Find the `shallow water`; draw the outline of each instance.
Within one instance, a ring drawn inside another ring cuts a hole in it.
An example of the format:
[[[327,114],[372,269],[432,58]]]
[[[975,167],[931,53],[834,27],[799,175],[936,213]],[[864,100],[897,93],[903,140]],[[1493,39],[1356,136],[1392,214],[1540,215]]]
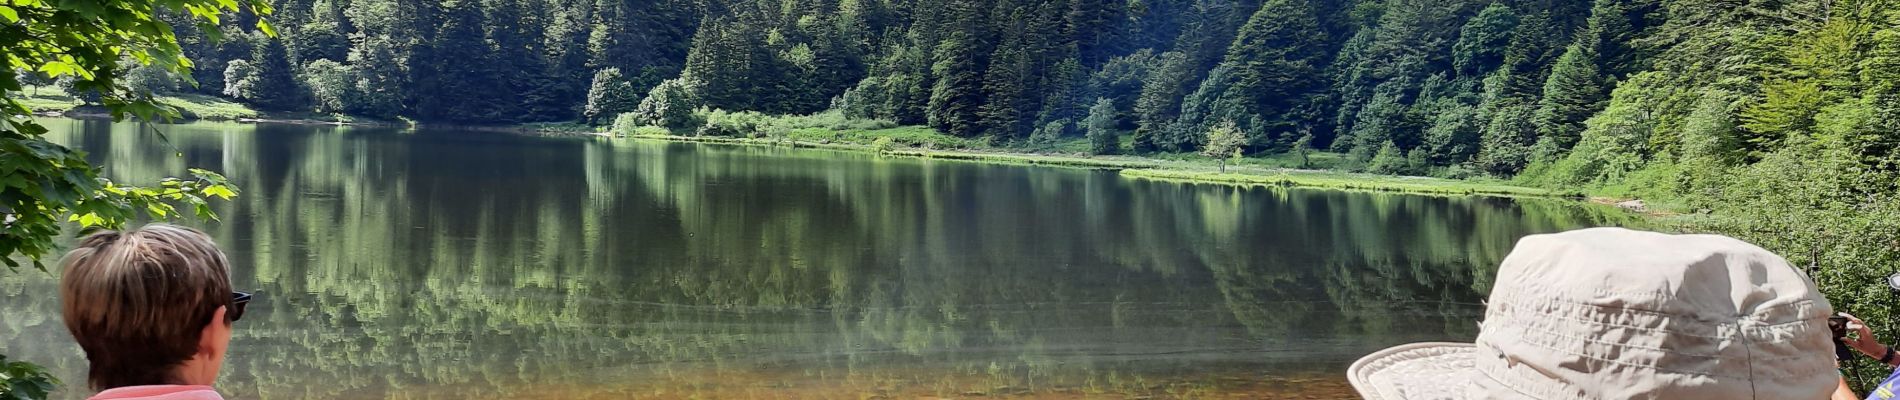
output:
[[[240,323],[220,389],[236,398],[1275,398],[1352,398],[1342,371],[1357,356],[1397,343],[1471,339],[1493,268],[1521,235],[1622,223],[1613,211],[1561,201],[1434,197],[1292,189],[1248,189],[1128,180],[1112,172],[868,156],[847,152],[445,131],[203,123],[159,127],[168,141],[135,125],[49,118],[52,139],[84,149],[116,179],[145,184],[194,166],[221,171],[244,189],[240,198],[216,206],[224,221],[202,224],[230,254],[236,286],[262,293]],[[62,397],[83,397],[85,360],[59,323],[54,276],[25,271],[0,275],[0,353],[50,366],[69,383]]]

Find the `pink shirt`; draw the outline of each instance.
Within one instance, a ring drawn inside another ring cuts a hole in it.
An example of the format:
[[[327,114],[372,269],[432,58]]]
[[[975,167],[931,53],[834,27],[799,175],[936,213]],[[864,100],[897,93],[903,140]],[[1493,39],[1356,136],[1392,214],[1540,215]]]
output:
[[[211,386],[193,385],[151,385],[149,386],[132,386],[109,389],[92,396],[88,400],[224,400]]]

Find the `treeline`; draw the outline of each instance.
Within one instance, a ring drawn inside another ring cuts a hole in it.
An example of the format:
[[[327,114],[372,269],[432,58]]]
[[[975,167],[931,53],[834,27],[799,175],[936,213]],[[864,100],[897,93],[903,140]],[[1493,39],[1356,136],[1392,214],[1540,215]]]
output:
[[[1797,143],[1834,142],[1866,168],[1890,168],[1900,123],[1900,0],[604,0],[572,2],[541,0],[280,0],[272,18],[282,33],[274,38],[231,28],[217,41],[188,22],[175,24],[187,56],[196,61],[196,88],[133,70],[128,81],[151,92],[196,91],[235,98],[262,109],[328,112],[463,123],[582,120],[605,125],[625,113],[633,124],[693,129],[697,108],[799,115],[833,110],[847,117],[926,125],[948,134],[1018,143],[1090,136],[1098,153],[1202,151],[1213,128],[1233,124],[1248,155],[1315,147],[1353,154],[1356,168],[1380,173],[1510,177],[1529,170],[1534,181],[1573,183],[1616,181],[1659,160],[1727,166],[1747,165]]]

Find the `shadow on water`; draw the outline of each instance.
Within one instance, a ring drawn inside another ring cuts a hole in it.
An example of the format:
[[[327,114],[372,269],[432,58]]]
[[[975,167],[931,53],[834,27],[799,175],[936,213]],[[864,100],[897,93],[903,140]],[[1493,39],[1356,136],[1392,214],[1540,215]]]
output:
[[[222,171],[246,191],[218,208],[225,221],[203,225],[229,251],[237,284],[265,294],[242,323],[220,389],[243,398],[505,397],[518,398],[798,398],[972,396],[1059,398],[1224,396],[1350,398],[1341,370],[1360,354],[1406,341],[1471,339],[1494,268],[1521,235],[1627,222],[1608,210],[1566,202],[1200,186],[1127,180],[1107,172],[878,157],[829,151],[334,127],[202,123],[167,127],[169,146],[128,124],[48,119],[54,140],[86,150],[115,179],[147,183],[194,165]],[[0,352],[50,366],[70,383],[83,383],[84,360],[58,321],[55,277],[32,272],[0,276]]]

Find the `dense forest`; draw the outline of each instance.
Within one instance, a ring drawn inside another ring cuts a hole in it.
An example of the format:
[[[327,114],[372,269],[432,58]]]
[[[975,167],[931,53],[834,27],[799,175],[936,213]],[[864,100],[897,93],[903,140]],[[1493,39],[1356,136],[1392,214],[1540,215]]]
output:
[[[224,32],[200,32],[194,23],[174,23],[186,56],[195,62],[192,86],[158,68],[132,68],[125,81],[142,93],[192,91],[238,99],[256,108],[408,118],[427,122],[482,123],[581,120],[603,125],[626,113],[643,124],[691,130],[695,108],[800,115],[834,110],[852,118],[925,125],[946,133],[1010,143],[1092,136],[1100,153],[1200,151],[1211,129],[1226,122],[1244,134],[1241,147],[1250,154],[1308,147],[1350,153],[1360,169],[1381,173],[1511,177],[1529,169],[1537,180],[1571,183],[1614,182],[1657,161],[1735,165],[1757,162],[1788,146],[1832,143],[1868,166],[1886,166],[1894,156],[1900,113],[1900,3],[1888,0],[739,0],[606,0],[571,2],[536,0],[277,0],[270,18],[280,34],[273,37],[228,23]]]

